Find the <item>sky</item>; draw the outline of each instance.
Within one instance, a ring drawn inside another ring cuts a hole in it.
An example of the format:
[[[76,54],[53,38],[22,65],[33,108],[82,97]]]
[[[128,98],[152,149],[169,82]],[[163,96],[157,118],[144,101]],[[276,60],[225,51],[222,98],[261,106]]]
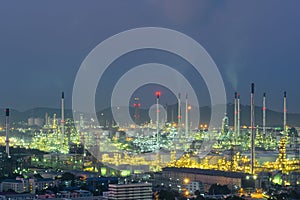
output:
[[[128,1],[120,0],[99,1],[95,0],[87,1],[82,0],[8,1],[0,0],[0,67],[1,71],[0,86],[0,107],[9,107],[20,110],[24,110],[37,107],[51,107],[58,108],[60,104],[60,93],[64,90],[66,99],[66,107],[71,109],[71,99],[73,86],[77,72],[81,64],[90,51],[101,42],[110,37],[125,30],[142,27],[163,27],[182,32],[195,40],[203,46],[215,62],[222,76],[225,86],[228,102],[231,102],[235,91],[240,92],[242,104],[250,104],[250,85],[253,81],[256,86],[256,106],[261,104],[262,94],[266,91],[268,107],[273,110],[281,111],[283,106],[283,92],[288,91],[288,112],[300,112],[300,94],[299,89],[300,81],[299,77],[300,73],[300,22],[299,1],[260,0],[242,1],[237,0],[225,1],[206,0],[202,1],[185,1],[173,0],[165,1],[143,0],[132,0]],[[175,65],[181,61],[167,54],[156,51],[143,51],[117,59],[115,65],[129,66],[138,63],[163,60],[168,63]],[[120,75],[112,66],[106,77],[107,81],[102,81],[104,85],[99,85],[96,98],[98,108],[103,108],[107,106],[110,97],[109,92]],[[158,86],[146,86],[140,88],[136,93],[145,99],[149,99]],[[202,96],[201,105],[209,105],[209,100],[204,83],[200,81],[198,89]],[[172,102],[172,97],[166,89],[165,103]],[[192,77],[192,71],[185,74]]]

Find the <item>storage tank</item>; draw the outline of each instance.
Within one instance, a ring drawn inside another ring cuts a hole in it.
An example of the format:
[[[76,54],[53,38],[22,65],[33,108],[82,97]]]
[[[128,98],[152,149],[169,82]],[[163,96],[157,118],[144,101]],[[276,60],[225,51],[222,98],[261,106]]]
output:
[[[28,126],[33,126],[34,124],[34,118],[28,118]]]

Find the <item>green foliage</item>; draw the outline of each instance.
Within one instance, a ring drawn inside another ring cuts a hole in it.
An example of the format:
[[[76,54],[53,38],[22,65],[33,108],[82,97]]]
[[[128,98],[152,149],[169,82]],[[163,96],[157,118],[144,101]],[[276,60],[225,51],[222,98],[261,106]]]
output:
[[[63,181],[74,181],[76,178],[77,177],[73,174],[68,172],[64,173],[63,172],[61,179]]]
[[[211,186],[209,190],[209,194],[212,195],[226,194],[230,194],[231,191],[228,189],[227,185],[214,184],[212,185]]]
[[[165,190],[161,190],[159,193],[159,199],[166,200],[174,200],[175,198],[175,194],[171,191]]]

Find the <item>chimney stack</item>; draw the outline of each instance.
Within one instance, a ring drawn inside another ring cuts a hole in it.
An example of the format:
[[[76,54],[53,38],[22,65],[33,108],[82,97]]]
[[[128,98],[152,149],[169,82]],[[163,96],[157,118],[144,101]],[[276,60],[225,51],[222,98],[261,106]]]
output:
[[[64,124],[65,126],[64,110],[64,92],[62,92],[61,107],[61,127],[62,141],[63,143],[65,133],[65,129]]]
[[[181,138],[181,95],[179,92],[178,97],[178,127],[177,125],[178,129],[178,136],[180,140]]]
[[[187,139],[189,130],[188,113],[188,95],[186,94],[185,113],[186,114],[185,119],[185,136]]]
[[[6,111],[6,141],[5,139],[6,145],[6,153],[8,157],[10,157],[9,146],[9,116],[10,112],[9,108],[6,108],[5,113]]]
[[[240,94],[238,94],[237,99],[238,97],[237,102],[237,138],[241,137],[240,136]]]
[[[254,108],[255,110],[254,103],[254,83],[252,83],[251,86],[251,174],[254,174],[255,172],[254,168],[255,162],[255,132],[254,127],[255,129],[254,120]]]
[[[266,105],[266,93],[264,93],[263,96],[263,139],[265,143],[266,137],[266,108],[267,110]]]
[[[283,121],[284,125],[283,123],[284,134],[286,134],[287,122],[287,101],[286,90],[284,93],[284,123]]]
[[[234,138],[236,138],[237,134],[237,92],[235,92],[234,97]]]

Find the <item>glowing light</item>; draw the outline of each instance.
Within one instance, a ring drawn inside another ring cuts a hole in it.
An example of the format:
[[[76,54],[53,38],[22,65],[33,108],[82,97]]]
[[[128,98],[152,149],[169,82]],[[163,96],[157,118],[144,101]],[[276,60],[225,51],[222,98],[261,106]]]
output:
[[[158,99],[161,95],[161,92],[160,91],[156,91],[155,94]]]
[[[281,185],[282,183],[282,179],[280,175],[279,174],[275,176],[272,182],[275,184],[277,184]]]
[[[185,178],[184,181],[185,184],[189,184],[190,180],[187,178]]]
[[[124,177],[126,177],[130,175],[130,170],[122,170],[121,172],[121,176]]]
[[[190,192],[189,194],[189,191],[185,191],[185,195],[188,196],[189,196]]]

